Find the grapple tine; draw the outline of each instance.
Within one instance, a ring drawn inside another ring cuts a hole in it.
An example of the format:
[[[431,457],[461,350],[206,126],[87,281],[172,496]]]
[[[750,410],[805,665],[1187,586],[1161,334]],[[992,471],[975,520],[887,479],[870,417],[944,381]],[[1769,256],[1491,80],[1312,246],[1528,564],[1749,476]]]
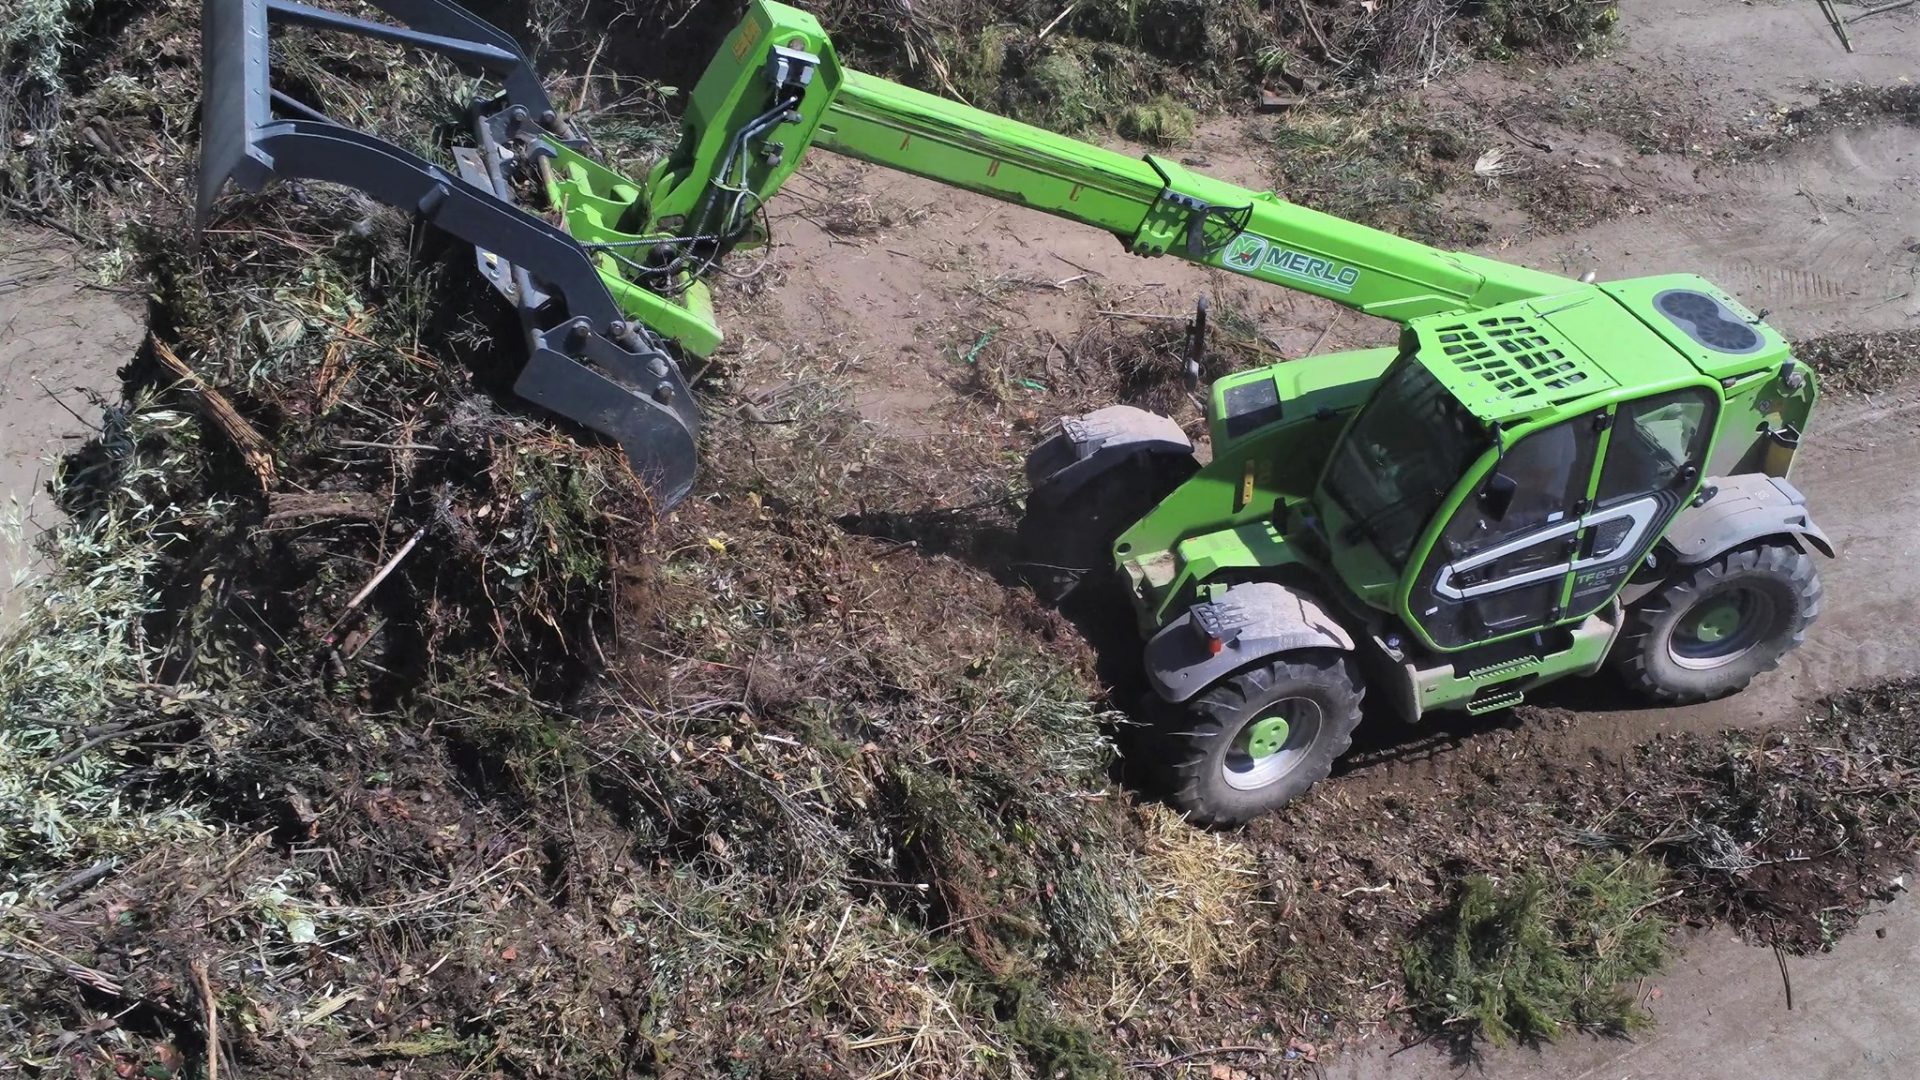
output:
[[[687,399],[668,390],[660,393],[665,402],[635,394],[594,367],[583,365],[546,346],[547,335],[530,331],[531,350],[528,361],[515,384],[518,396],[574,420],[619,442],[634,469],[664,506],[674,506],[690,492],[696,473],[697,447],[694,427],[672,405]],[[674,377],[677,384],[678,373],[661,357]]]
[[[203,60],[200,152],[196,209],[198,222],[204,225],[219,194],[231,179],[250,191],[258,191],[273,177],[272,163],[256,145],[255,134],[271,122],[266,0],[210,0],[203,6],[202,25]]]

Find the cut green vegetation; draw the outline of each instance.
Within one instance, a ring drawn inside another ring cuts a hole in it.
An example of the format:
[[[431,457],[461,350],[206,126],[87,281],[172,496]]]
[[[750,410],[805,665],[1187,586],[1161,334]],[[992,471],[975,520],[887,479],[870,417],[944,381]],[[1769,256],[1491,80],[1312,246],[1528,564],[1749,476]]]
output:
[[[59,131],[64,90],[63,65],[74,43],[77,25],[89,11],[89,0],[17,0],[0,20],[0,196],[31,206],[45,205],[57,180],[54,167],[60,151],[55,139]]]
[[[1660,970],[1666,943],[1666,921],[1651,913],[1663,899],[1664,867],[1644,859],[1581,856],[1573,865],[1529,869],[1502,883],[1480,874],[1465,879],[1449,907],[1430,921],[1404,955],[1405,976],[1417,1019],[1464,1045],[1483,1037],[1496,1045],[1553,1039],[1573,1028],[1620,1035],[1644,1026],[1650,1020],[1633,998],[1629,985]]]
[[[1187,142],[1193,135],[1197,122],[1197,116],[1193,108],[1164,95],[1148,103],[1129,105],[1120,115],[1116,130],[1123,136],[1156,145],[1177,145]]]
[[[1440,199],[1448,190],[1472,180],[1478,148],[1486,144],[1484,125],[1463,113],[1435,114],[1410,97],[1353,98],[1327,108],[1286,114],[1274,121],[1269,133],[1272,172],[1280,181],[1288,199],[1327,213],[1430,243],[1464,246],[1482,237],[1485,225],[1449,212]]]

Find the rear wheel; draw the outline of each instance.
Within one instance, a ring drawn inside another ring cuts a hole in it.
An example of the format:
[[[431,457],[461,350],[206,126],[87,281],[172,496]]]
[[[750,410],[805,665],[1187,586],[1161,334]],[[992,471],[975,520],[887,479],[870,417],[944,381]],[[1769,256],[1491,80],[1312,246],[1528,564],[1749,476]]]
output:
[[[1292,802],[1328,775],[1335,761],[1347,750],[1359,719],[1363,688],[1351,658],[1334,651],[1313,651],[1287,655],[1228,678],[1181,707],[1170,706],[1166,735],[1170,739],[1174,805],[1200,824],[1235,825]]]
[[[1613,663],[1630,685],[1654,700],[1669,703],[1691,703],[1724,696],[1746,687],[1756,675],[1775,668],[1783,656],[1800,644],[1819,611],[1822,588],[1810,557],[1793,545],[1776,543],[1737,549],[1672,579],[1629,611]]]
[[[1112,568],[1112,547],[1118,537],[1197,471],[1197,462],[1189,455],[1143,453],[1117,464],[1067,494],[1057,495],[1044,486],[1031,495],[1017,534],[1020,574],[1043,600],[1056,604],[1075,591],[1081,583]]]

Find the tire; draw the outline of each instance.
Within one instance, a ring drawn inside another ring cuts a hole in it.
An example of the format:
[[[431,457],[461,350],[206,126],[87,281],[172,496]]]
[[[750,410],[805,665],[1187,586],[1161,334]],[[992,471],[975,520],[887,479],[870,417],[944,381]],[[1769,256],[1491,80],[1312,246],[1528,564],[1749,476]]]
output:
[[[1783,656],[1803,642],[1805,632],[1818,616],[1823,590],[1810,556],[1792,544],[1770,543],[1738,549],[1686,570],[1631,608],[1612,660],[1615,668],[1634,690],[1655,701],[1667,704],[1688,704],[1722,697],[1745,688],[1758,674],[1775,668]]]
[[[1237,825],[1277,809],[1300,797],[1329,774],[1336,760],[1348,749],[1360,717],[1364,691],[1354,660],[1341,652],[1314,650],[1285,655],[1221,681],[1181,707],[1169,705],[1165,733],[1170,744],[1171,802],[1194,822],[1214,826]],[[1261,724],[1275,716],[1287,721],[1283,731]],[[1271,748],[1265,755],[1257,752],[1262,743]]]
[[[1043,487],[1032,494],[1017,533],[1018,568],[1021,576],[1042,600],[1055,605],[1063,601],[1085,581],[1095,579],[1112,568],[1112,548],[1117,538],[1195,473],[1199,466],[1191,456],[1146,453],[1121,462],[1061,498],[1053,496]]]

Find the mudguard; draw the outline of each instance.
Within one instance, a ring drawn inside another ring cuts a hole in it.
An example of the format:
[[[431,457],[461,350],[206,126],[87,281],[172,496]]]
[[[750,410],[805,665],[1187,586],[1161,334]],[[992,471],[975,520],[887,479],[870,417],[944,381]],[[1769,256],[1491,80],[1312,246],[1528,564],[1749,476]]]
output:
[[[1146,648],[1146,666],[1152,687],[1166,702],[1183,703],[1224,677],[1271,656],[1302,649],[1328,648],[1351,652],[1355,647],[1353,637],[1313,599],[1277,582],[1253,582],[1230,586],[1218,600],[1195,605],[1156,634]]]
[[[1756,473],[1709,479],[1707,489],[1713,492],[1705,502],[1681,510],[1662,541],[1671,562],[1680,565],[1698,565],[1749,542],[1771,536],[1787,536],[1829,558],[1837,553],[1829,537],[1813,522],[1801,492],[1787,480]]]
[[[1026,475],[1034,491],[1055,499],[1064,498],[1097,476],[1144,453],[1192,455],[1192,443],[1173,419],[1128,406],[1113,406],[1080,416],[1063,419],[1060,431],[1037,446],[1026,459]]]

